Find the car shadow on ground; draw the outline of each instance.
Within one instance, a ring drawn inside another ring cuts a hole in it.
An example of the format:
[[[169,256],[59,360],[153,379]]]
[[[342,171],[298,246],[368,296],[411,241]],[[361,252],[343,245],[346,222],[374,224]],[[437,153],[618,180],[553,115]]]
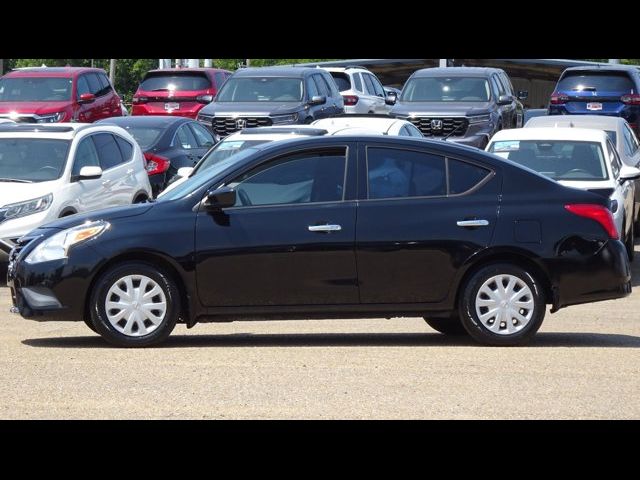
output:
[[[6,287],[7,272],[7,268],[8,264],[7,262],[0,262],[0,287]]]
[[[395,347],[480,347],[470,337],[450,337],[436,333],[428,333],[383,333],[307,334],[253,334],[249,333],[208,335],[174,335],[156,348],[225,347]],[[620,334],[542,332],[528,345],[535,348],[554,347],[599,347],[622,348],[640,348],[640,337]],[[27,346],[45,348],[113,348],[98,336],[84,336],[80,337],[65,337],[25,339],[21,342]]]

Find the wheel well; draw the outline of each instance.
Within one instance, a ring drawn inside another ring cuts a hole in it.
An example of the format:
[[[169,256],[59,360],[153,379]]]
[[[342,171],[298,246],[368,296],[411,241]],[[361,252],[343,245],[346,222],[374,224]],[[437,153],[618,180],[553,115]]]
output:
[[[133,204],[134,203],[141,203],[141,202],[146,200],[149,198],[147,194],[145,193],[138,193],[134,198]]]
[[[540,284],[545,297],[546,304],[553,303],[554,297],[550,279],[543,269],[533,261],[525,256],[511,252],[500,252],[480,259],[467,270],[458,284],[454,306],[457,310],[459,304],[459,300],[462,294],[462,291],[468,280],[478,271],[487,265],[499,263],[507,263],[515,265],[527,270]]]
[[[60,213],[59,218],[61,218],[76,214],[77,212],[72,208],[67,208]]]
[[[181,276],[172,264],[160,256],[145,252],[133,252],[124,254],[111,259],[101,267],[92,280],[88,290],[89,293],[85,299],[84,312],[85,318],[90,318],[90,303],[91,293],[98,279],[108,270],[118,264],[130,261],[134,261],[147,263],[166,272],[174,281],[179,291],[181,304],[180,320],[184,321],[190,328],[192,326],[187,293],[185,286]]]

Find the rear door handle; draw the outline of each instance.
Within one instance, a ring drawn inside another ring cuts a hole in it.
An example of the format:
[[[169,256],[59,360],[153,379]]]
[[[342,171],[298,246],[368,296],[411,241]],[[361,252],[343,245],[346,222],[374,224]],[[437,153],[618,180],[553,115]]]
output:
[[[337,231],[341,231],[341,227],[340,225],[332,224],[327,224],[323,225],[312,225],[308,226],[308,230],[311,232],[325,232],[325,233]]]
[[[486,220],[482,219],[472,219],[468,220],[460,220],[456,222],[458,227],[475,227],[488,226],[489,224],[490,223]]]

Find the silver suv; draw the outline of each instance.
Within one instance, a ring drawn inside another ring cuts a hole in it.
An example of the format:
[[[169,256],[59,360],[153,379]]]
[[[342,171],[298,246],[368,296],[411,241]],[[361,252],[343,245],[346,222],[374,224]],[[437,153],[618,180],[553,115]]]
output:
[[[323,69],[330,73],[338,87],[344,101],[344,111],[348,114],[387,114],[394,103],[395,99],[387,95],[381,83],[375,75],[364,67],[327,67]]]

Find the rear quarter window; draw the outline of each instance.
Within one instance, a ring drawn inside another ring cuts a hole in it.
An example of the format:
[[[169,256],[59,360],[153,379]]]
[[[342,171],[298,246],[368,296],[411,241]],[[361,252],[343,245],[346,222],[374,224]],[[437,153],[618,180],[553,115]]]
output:
[[[462,194],[472,189],[482,182],[490,173],[489,170],[479,166],[465,162],[449,158],[448,161],[449,185],[449,194]]]

